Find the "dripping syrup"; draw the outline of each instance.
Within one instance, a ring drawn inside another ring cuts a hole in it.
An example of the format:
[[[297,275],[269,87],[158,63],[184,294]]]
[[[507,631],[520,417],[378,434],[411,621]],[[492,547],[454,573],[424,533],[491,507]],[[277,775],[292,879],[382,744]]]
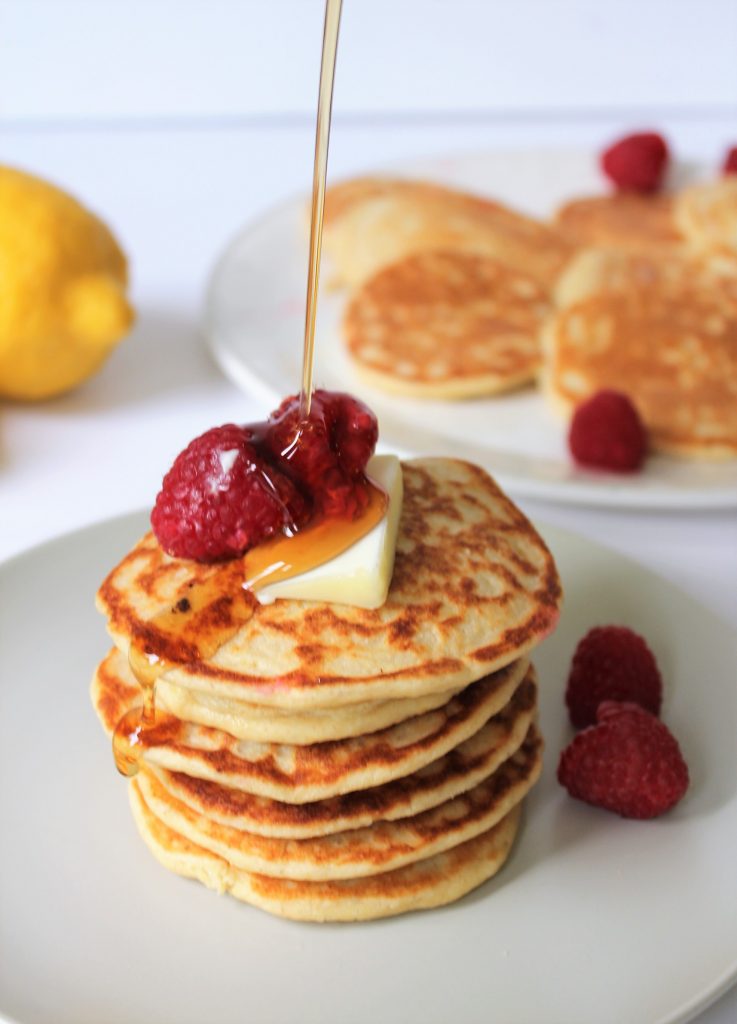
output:
[[[314,519],[301,529],[271,539],[249,550],[243,557],[217,566],[205,581],[191,586],[174,605],[147,622],[140,636],[133,636],[129,651],[129,665],[142,690],[143,704],[128,711],[120,720],[113,734],[113,754],[118,771],[130,778],[137,773],[148,733],[156,727],[155,689],[157,679],[177,665],[207,660],[252,617],[258,605],[255,593],[269,584],[302,574],[342,554],[378,524],[386,513],[388,498],[384,491],[370,481],[368,506],[357,519],[326,517]],[[304,339],[300,399],[300,422],[290,448],[298,447],[305,431],[312,401],[316,317],[334,77],[342,0],[326,0],[314,159]]]

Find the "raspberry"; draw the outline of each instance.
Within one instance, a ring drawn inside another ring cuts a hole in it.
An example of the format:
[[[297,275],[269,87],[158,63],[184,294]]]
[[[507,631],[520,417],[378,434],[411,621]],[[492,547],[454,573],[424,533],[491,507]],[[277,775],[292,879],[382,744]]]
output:
[[[315,498],[317,510],[325,514],[355,516],[367,506],[369,493],[364,474],[365,467],[374,450],[378,437],[377,419],[367,406],[347,394],[317,390],[312,399],[309,419],[305,423],[300,420],[299,397],[289,397],[269,418],[265,441],[273,456],[283,464],[284,471]]]
[[[661,135],[651,132],[633,134],[624,137],[613,144],[602,153],[601,160],[601,168],[619,191],[632,191],[646,193],[657,191],[662,183],[669,157],[667,144]]]
[[[647,447],[646,431],[637,411],[627,396],[614,390],[600,390],[576,408],[571,423],[568,440],[569,448],[576,462],[584,466],[622,472],[631,472],[639,469],[644,460]]]
[[[723,165],[723,174],[737,174],[737,146],[732,146],[727,152]]]
[[[565,698],[574,727],[580,728],[593,724],[596,720],[597,709],[602,701],[623,701],[635,703],[655,715],[659,715],[662,697],[662,680],[655,658],[643,638],[627,627],[607,626],[592,628],[580,641],[574,654],[568,680]]]
[[[666,812],[680,800],[688,788],[689,773],[677,742],[666,726],[655,717],[635,704],[606,701],[599,706],[596,724],[579,733],[562,753],[558,765],[558,780],[574,798],[617,813],[624,817],[641,819],[652,818]]]
[[[287,527],[300,525],[307,517],[310,505],[286,475],[265,462],[258,450],[258,430],[229,424],[208,431],[191,442],[176,459],[165,477],[151,516],[152,527],[161,546],[169,555],[209,562],[239,555],[252,546]]]

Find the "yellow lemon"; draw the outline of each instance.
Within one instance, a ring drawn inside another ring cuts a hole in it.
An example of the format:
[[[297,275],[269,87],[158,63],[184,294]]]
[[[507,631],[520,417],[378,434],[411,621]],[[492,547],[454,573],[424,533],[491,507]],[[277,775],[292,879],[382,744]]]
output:
[[[127,270],[126,258],[106,225],[65,192],[46,182],[19,170],[0,166],[0,395],[20,399],[41,399],[64,392],[83,381],[98,369],[116,343],[129,331],[134,313],[126,298]]]

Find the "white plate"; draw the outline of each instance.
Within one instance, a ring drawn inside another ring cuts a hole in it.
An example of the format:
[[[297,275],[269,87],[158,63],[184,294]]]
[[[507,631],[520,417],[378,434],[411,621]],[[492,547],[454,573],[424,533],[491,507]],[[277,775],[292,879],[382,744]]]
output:
[[[589,473],[575,468],[567,453],[563,423],[533,389],[501,397],[460,402],[422,401],[389,396],[366,385],[356,374],[340,342],[338,327],[345,295],[323,291],[319,307],[315,378],[318,386],[352,391],[366,400],[379,415],[382,444],[402,453],[462,456],[485,465],[514,493],[562,501],[635,507],[710,508],[737,506],[737,459],[725,464],[703,464],[660,457],[650,458],[643,473],[631,476]],[[227,249],[212,274],[205,310],[204,330],[215,359],[227,375],[272,408],[288,393],[299,390],[307,258],[304,199],[299,198],[270,211],[263,219],[247,227]],[[477,192],[492,194],[536,215],[547,216],[565,197],[598,192],[603,188],[591,153],[525,151],[460,157],[406,165],[391,172],[437,180]],[[330,278],[327,266],[322,278]]]
[[[103,622],[93,607],[93,593],[105,573],[145,529],[145,516],[139,514],[102,523],[33,550],[1,566],[0,723],[0,1015],[28,1024],[295,1022],[327,1024],[502,1021],[506,1024],[610,1024],[685,1021],[729,985],[737,973],[737,890],[734,865],[737,846],[736,637],[707,611],[645,570],[571,534],[545,529],[568,593],[560,629],[535,658],[541,677],[541,722],[547,745],[545,775],[528,802],[526,818],[513,855],[498,877],[450,908],[367,924],[316,926],[281,921],[168,873],[154,860],[135,832],[122,779],[118,776],[86,693],[93,666],[107,648]],[[575,641],[594,623],[632,623],[649,638],[667,681],[663,715],[678,737],[691,768],[692,787],[681,805],[659,821],[629,822],[571,800],[554,781],[557,755],[570,736],[562,699],[565,675]]]

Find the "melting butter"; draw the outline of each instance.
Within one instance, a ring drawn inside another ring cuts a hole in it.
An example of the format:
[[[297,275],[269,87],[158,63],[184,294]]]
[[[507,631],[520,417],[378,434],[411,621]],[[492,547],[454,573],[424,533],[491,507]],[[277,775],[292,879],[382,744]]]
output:
[[[388,495],[389,501],[387,512],[379,523],[367,534],[341,554],[317,567],[296,576],[265,586],[256,593],[260,603],[269,603],[278,598],[338,603],[371,609],[385,604],[392,576],[403,493],[401,463],[394,455],[377,455],[370,460],[366,472]]]

